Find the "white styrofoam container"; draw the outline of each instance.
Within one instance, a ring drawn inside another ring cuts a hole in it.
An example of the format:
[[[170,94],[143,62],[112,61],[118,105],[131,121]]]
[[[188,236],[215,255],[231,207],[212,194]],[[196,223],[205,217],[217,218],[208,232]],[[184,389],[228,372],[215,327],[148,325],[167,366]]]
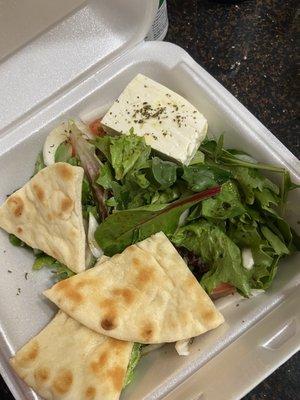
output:
[[[35,159],[48,132],[61,121],[71,117],[92,118],[108,107],[133,77],[140,72],[164,84],[187,98],[207,117],[211,133],[217,136],[225,132],[226,144],[246,151],[261,161],[283,166],[289,170],[294,181],[300,183],[300,162],[248,111],[225,89],[184,51],[173,44],[160,42],[142,42],[157,10],[158,1],[140,0],[95,0],[86,2],[69,0],[65,2],[55,0],[53,8],[48,8],[42,30],[39,19],[28,31],[25,26],[21,36],[6,35],[12,42],[0,41],[0,151],[0,203],[4,201],[7,194],[24,184],[31,176]],[[300,257],[299,252],[282,262],[272,288],[266,293],[247,300],[231,296],[216,302],[226,318],[226,323],[214,331],[207,333],[194,340],[189,357],[179,357],[171,344],[144,357],[137,369],[135,381],[122,394],[122,400],[152,400],[156,399],[177,400],[227,400],[240,398],[300,348],[300,313],[299,309]],[[55,308],[40,295],[43,290],[51,285],[49,271],[31,272],[33,256],[24,249],[11,247],[6,232],[0,231],[1,272],[0,277],[0,371],[17,400],[39,398],[24,383],[20,381],[8,366],[8,358],[28,340],[47,324],[55,312]],[[296,229],[300,213],[300,192],[295,190],[289,198],[287,218]],[[10,30],[9,16],[17,14],[11,10],[11,2],[4,2],[7,6],[0,16],[0,25]],[[30,7],[37,4],[37,0],[23,0]],[[30,15],[25,7],[19,18]],[[23,276],[29,271],[28,281]],[[17,295],[18,287],[22,292]]]

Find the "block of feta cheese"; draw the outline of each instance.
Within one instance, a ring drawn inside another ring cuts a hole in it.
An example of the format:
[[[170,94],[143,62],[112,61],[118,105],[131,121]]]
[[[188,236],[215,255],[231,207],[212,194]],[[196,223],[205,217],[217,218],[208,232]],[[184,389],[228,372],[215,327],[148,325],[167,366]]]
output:
[[[207,133],[207,120],[194,106],[181,96],[166,87],[151,79],[139,73],[128,85],[108,111],[102,120],[103,127],[108,134],[127,134],[132,127],[134,134],[145,137],[145,142],[158,152],[183,164],[188,165]]]

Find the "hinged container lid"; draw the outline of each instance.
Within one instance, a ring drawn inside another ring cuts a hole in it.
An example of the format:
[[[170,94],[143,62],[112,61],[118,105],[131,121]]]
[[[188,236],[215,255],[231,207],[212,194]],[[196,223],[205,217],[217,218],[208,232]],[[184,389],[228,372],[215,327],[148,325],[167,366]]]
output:
[[[9,128],[16,124],[34,109],[46,105],[49,100],[54,99],[59,89],[70,89],[78,83],[86,78],[87,74],[100,69],[108,65],[117,57],[143,40],[150,28],[158,7],[158,0],[91,0],[87,1],[79,0],[25,0],[13,1],[5,0],[1,3],[0,24],[1,28],[0,43],[0,136]]]

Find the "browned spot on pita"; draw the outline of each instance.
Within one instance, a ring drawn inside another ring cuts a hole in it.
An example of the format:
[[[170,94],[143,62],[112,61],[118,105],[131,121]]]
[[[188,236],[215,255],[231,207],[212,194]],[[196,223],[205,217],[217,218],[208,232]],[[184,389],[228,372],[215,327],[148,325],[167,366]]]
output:
[[[199,306],[199,308],[200,314],[202,318],[204,323],[209,324],[215,319],[215,314],[214,310],[200,303]]]
[[[73,177],[73,172],[70,166],[63,164],[58,164],[57,166],[57,170],[59,175],[63,180],[68,181],[72,179]]]
[[[190,289],[194,287],[199,285],[199,284],[193,276],[188,276],[185,281],[184,284],[184,286],[188,289]]]
[[[38,198],[38,200],[42,202],[43,201],[45,197],[45,193],[43,189],[38,185],[37,184],[33,184],[33,189],[37,198]]]
[[[98,278],[85,278],[75,284],[75,287],[79,289],[84,288],[82,287],[88,286],[99,287],[101,283],[100,279]]]
[[[134,252],[135,250],[135,246],[134,245],[130,245],[130,246],[126,248],[126,252]]]
[[[111,330],[116,328],[116,324],[114,318],[115,317],[109,316],[105,317],[101,320],[101,327],[105,330]]]
[[[64,280],[56,284],[56,290],[63,291],[65,296],[66,297],[72,301],[76,303],[78,303],[82,302],[83,298],[83,297],[80,292],[76,290],[68,280]]]
[[[122,389],[124,377],[126,370],[118,366],[117,366],[113,368],[109,370],[108,370],[107,374],[108,378],[112,381],[114,388],[116,391],[120,391]]]
[[[90,400],[94,400],[96,395],[96,389],[94,387],[90,386],[86,389],[85,394],[85,399]]]
[[[44,383],[49,379],[50,373],[48,368],[44,367],[39,367],[41,368],[37,368],[34,372],[34,377],[37,384],[38,385],[40,385]]]
[[[68,392],[73,382],[73,376],[71,371],[66,369],[62,369],[56,376],[53,382],[53,388],[55,392],[62,395]]]
[[[97,361],[91,362],[90,367],[93,373],[97,375],[100,371],[107,362],[108,360],[108,356],[107,352],[104,352],[99,356]]]
[[[53,215],[50,213],[47,214],[47,219],[50,221],[54,220],[53,219]]]
[[[154,273],[152,269],[144,267],[140,269],[136,277],[136,282],[137,286],[143,286],[153,280]]]
[[[23,232],[23,229],[20,227],[17,228],[17,233],[20,234]]]
[[[153,336],[153,327],[150,323],[146,323],[142,328],[141,330],[141,334],[142,338],[146,341],[150,340]]]
[[[24,208],[24,204],[22,199],[19,196],[15,195],[17,196],[13,196],[8,199],[8,205],[15,217],[20,217],[22,214]]]
[[[132,265],[135,267],[140,267],[142,266],[141,261],[137,258],[134,257],[132,261]]]
[[[61,202],[61,209],[63,212],[67,212],[72,210],[73,208],[74,203],[72,199],[71,199],[67,196],[63,198]]]
[[[26,365],[32,363],[36,358],[38,354],[39,350],[39,346],[37,342],[35,341],[33,342],[32,342],[30,346],[26,351],[26,352],[22,354],[19,360],[18,360],[20,364],[25,366]]]
[[[128,288],[117,288],[119,289],[114,289],[112,292],[114,296],[121,296],[124,301],[127,305],[132,304],[132,303],[134,299],[134,293]]]

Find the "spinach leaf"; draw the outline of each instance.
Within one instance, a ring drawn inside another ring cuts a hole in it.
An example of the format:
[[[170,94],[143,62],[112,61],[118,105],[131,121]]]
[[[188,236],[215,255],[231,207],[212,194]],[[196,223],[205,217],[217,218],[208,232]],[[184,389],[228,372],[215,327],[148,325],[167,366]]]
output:
[[[112,214],[104,221],[100,224],[95,233],[95,239],[106,255],[111,256],[122,251],[129,245],[142,240],[162,230],[167,235],[173,234],[177,228],[180,215],[187,209],[206,198],[219,194],[220,188],[216,187],[186,198],[180,199],[170,204],[155,204],[135,209],[119,211]]]
[[[123,387],[124,388],[129,384],[131,383],[134,377],[134,371],[141,357],[141,353],[143,345],[138,343],[134,343],[132,350],[131,355],[127,369]]]
[[[205,159],[205,157],[204,153],[203,153],[199,150],[197,150],[194,156],[190,162],[189,165],[201,164],[204,163]]]
[[[164,161],[157,157],[153,157],[155,158],[152,158],[152,172],[155,179],[159,184],[162,189],[168,188],[174,184],[177,178],[177,170],[178,166],[175,163],[167,161]]]
[[[67,142],[64,142],[60,144],[56,150],[55,155],[55,163],[60,162],[68,162],[69,159],[72,158],[72,148],[71,144]]]
[[[232,181],[228,181],[222,185],[220,194],[213,198],[207,199],[202,202],[202,216],[210,218],[225,219],[232,218],[244,214],[246,210],[245,209],[240,200],[240,196],[237,187]]]
[[[197,255],[206,263],[210,266],[210,270],[202,276],[200,283],[209,294],[221,283],[229,283],[236,287],[244,296],[249,296],[250,290],[248,271],[242,265],[241,253],[239,247],[220,229],[213,224],[204,220],[200,220],[180,228],[179,228],[172,238],[173,243],[178,246],[183,246]]]
[[[224,169],[220,168],[216,166],[203,164],[196,164],[198,165],[186,166],[183,167],[183,174],[182,179],[188,183],[188,188],[196,192],[201,191],[225,182],[231,178],[231,173]]]

